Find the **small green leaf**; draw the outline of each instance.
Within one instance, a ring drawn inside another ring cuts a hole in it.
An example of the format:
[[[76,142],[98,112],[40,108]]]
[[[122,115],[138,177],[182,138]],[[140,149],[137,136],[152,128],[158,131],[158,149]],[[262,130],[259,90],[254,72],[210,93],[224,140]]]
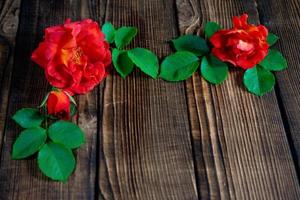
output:
[[[61,90],[61,89],[54,87],[52,87],[51,91],[53,91],[60,92]]]
[[[50,93],[48,92],[42,101],[42,102],[39,107],[40,108],[42,108],[46,103]]]
[[[77,148],[86,141],[85,140],[84,134],[80,128],[75,124],[71,122],[63,121],[58,121],[53,124],[49,127],[48,132],[49,137],[53,142],[62,144],[67,147],[73,149],[73,148]]]
[[[12,119],[22,127],[25,128],[31,128],[40,126],[44,119],[44,118],[40,113],[38,109],[32,108],[24,108],[19,110],[13,115]]]
[[[267,40],[267,42],[269,45],[270,46],[274,45],[278,40],[280,38],[278,36],[272,33],[268,33]]]
[[[278,71],[283,70],[287,68],[287,62],[286,60],[281,53],[277,50],[273,49],[269,49],[268,55],[264,58],[265,59],[258,64],[260,65],[266,69],[273,71]]]
[[[205,31],[205,37],[209,39],[213,34],[221,29],[220,25],[214,22],[208,22],[205,26],[204,33]]]
[[[159,68],[159,64],[157,56],[154,53],[147,49],[141,48],[135,48],[127,52],[129,57],[137,67],[141,69],[141,71],[155,79],[156,78],[157,78]]]
[[[33,154],[39,150],[41,146],[45,143],[47,137],[46,132],[47,131],[42,128],[38,127],[36,128],[32,128],[22,131],[16,140],[13,146],[12,155],[12,159],[21,159],[29,156]]]
[[[275,78],[273,74],[270,71],[263,68],[258,65],[245,71],[243,79],[244,84],[248,90],[249,91],[254,94],[260,96],[264,95],[265,93],[270,92],[273,88],[275,84]]]
[[[63,91],[68,97],[71,102],[75,105],[77,105],[76,101],[73,96],[72,96],[68,93],[69,92]]]
[[[123,50],[113,49],[112,55],[112,59],[114,66],[116,70],[121,76],[122,78],[126,78],[133,70],[134,69],[134,65],[132,61],[128,56],[128,55],[127,51]]]
[[[163,79],[169,81],[178,81],[185,80],[191,76],[197,69],[199,65],[199,60],[197,56],[192,53],[185,51],[180,51],[169,56],[164,59],[161,65],[161,71],[159,76]]]
[[[204,39],[198,36],[194,35],[185,35],[173,40],[172,41],[176,50],[179,51],[188,51],[193,53],[198,56],[205,54],[209,52],[209,49]]]
[[[116,32],[114,27],[110,22],[106,22],[102,27],[102,32],[104,33],[106,41],[110,43],[113,43],[115,35],[115,31]]]
[[[77,109],[75,105],[71,103],[70,106],[70,114],[72,118],[77,112]]]
[[[72,151],[61,144],[51,143],[46,143],[39,152],[38,155],[38,165],[41,170],[45,175],[54,180],[62,181],[66,181],[71,174],[75,168],[76,162],[73,154]]]
[[[124,47],[129,44],[136,35],[137,33],[137,29],[134,27],[125,27],[125,26],[118,29],[115,34],[115,42],[116,46],[118,49],[122,49]]]
[[[214,56],[212,55],[208,55],[210,56],[204,57],[202,58],[201,67],[201,73],[204,78],[209,82],[215,84],[219,84],[224,81],[227,77],[228,73],[228,68],[227,64],[221,61]]]

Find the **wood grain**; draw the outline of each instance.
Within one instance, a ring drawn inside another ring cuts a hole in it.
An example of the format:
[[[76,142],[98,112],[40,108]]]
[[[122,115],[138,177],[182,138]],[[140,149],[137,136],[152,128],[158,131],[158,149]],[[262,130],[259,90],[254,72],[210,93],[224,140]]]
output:
[[[299,33],[299,4],[297,0],[268,0],[264,1],[230,0],[225,1],[217,0],[103,0],[75,1],[71,0],[27,1],[15,0],[0,1],[0,148],[2,146],[0,166],[0,199],[150,199],[300,199],[299,183],[288,140],[293,142],[292,152],[300,153],[299,123],[300,99],[297,88],[300,79],[297,69],[299,65],[298,53]],[[283,39],[276,45],[287,58],[290,68],[277,74],[278,86],[276,91],[260,98],[247,93],[242,86],[242,70],[232,70],[228,80],[221,86],[211,86],[197,74],[185,82],[177,83],[169,83],[159,80],[152,80],[137,70],[125,80],[114,72],[94,91],[78,98],[78,109],[80,114],[75,119],[86,135],[86,144],[77,151],[77,169],[68,182],[64,184],[51,181],[41,174],[33,157],[22,161],[10,160],[11,147],[21,129],[9,117],[18,109],[25,106],[36,106],[42,99],[49,87],[41,69],[30,61],[30,54],[42,38],[44,28],[51,25],[60,24],[69,16],[73,20],[90,17],[102,24],[105,20],[110,21],[115,25],[130,25],[138,27],[140,32],[131,47],[139,46],[152,49],[161,58],[171,53],[167,41],[181,34],[193,33],[202,34],[205,23],[210,20],[219,22],[223,27],[231,27],[231,16],[241,14],[248,11],[251,23],[259,23],[259,19]]]
[[[103,130],[101,134],[103,149],[101,155],[100,174],[99,178],[101,195],[106,199],[198,199],[196,187],[190,136],[190,131],[184,85],[183,83],[168,83],[161,80],[153,80],[144,75],[137,70],[124,80],[118,75],[114,73],[106,79],[104,94],[103,115]],[[139,33],[132,47],[140,46],[151,49],[161,57],[170,53],[167,41],[177,34],[174,2],[170,0],[151,0],[147,1],[137,0],[129,1],[108,1],[106,13],[106,20],[117,26],[124,25],[132,25],[138,27]],[[109,182],[103,181],[101,177],[108,174]]]
[[[0,6],[0,65],[0,156],[1,154],[4,128],[7,110],[8,102],[9,91],[11,82],[11,77],[13,65],[14,55],[15,39],[19,22],[19,9],[21,1],[19,0],[15,0],[13,1],[3,1]]]
[[[281,38],[275,46],[275,48],[279,49],[287,59],[289,68],[285,71],[276,73],[277,82],[278,84],[277,91],[278,97],[282,106],[283,119],[286,124],[287,133],[291,138],[294,148],[291,150],[296,152],[295,158],[298,170],[300,170],[300,114],[300,95],[299,91],[300,75],[299,69],[300,67],[300,61],[299,57],[300,47],[299,48],[300,40],[300,36],[299,32],[300,26],[300,17],[299,12],[300,6],[300,2],[295,0],[287,1],[284,0],[280,1],[269,0],[265,1],[258,1],[259,17],[262,23],[268,27],[270,31],[274,33]]]
[[[260,98],[252,95],[237,85],[242,85],[242,70],[231,70],[229,78],[221,86],[211,86],[197,74],[190,80],[186,84],[190,115],[197,172],[199,196],[204,199],[299,199],[300,189],[286,134],[277,100],[274,92]],[[231,17],[245,12],[249,13],[251,22],[258,23],[258,14],[254,2],[232,0],[228,1],[208,0],[201,1],[193,0],[177,0],[178,19],[181,33],[202,33],[202,28],[208,20],[216,21],[225,27],[231,27]]]
[[[11,147],[20,130],[15,123],[10,120],[10,116],[18,109],[25,106],[37,106],[49,88],[49,86],[44,76],[42,69],[30,61],[30,55],[32,51],[42,39],[44,28],[48,26],[60,24],[64,22],[67,17],[73,20],[81,19],[81,15],[88,18],[89,9],[87,4],[82,4],[78,1],[64,0],[66,1],[57,0],[55,1],[22,1],[20,21],[20,29],[17,37],[15,59],[12,80],[14,80],[12,84],[6,123],[3,153],[1,157],[0,176],[0,199],[94,199],[95,195],[96,167],[97,120],[98,106],[98,101],[97,90],[85,96],[79,98],[79,110],[80,114],[77,119],[78,123],[84,131],[86,135],[86,144],[77,151],[77,166],[75,171],[67,183],[60,183],[52,181],[45,177],[40,171],[37,166],[36,159],[32,158],[27,160],[13,161],[10,157]]]

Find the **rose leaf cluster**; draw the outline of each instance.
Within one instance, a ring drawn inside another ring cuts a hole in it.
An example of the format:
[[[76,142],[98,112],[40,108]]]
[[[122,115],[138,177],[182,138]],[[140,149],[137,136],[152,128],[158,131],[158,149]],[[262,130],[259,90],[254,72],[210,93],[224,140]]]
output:
[[[45,175],[54,180],[61,181],[66,181],[75,168],[76,162],[73,154],[73,150],[80,147],[85,141],[85,136],[81,129],[74,123],[67,121],[70,117],[70,112],[73,99],[72,99],[64,92],[56,89],[48,93],[45,99],[39,109],[37,108],[23,108],[17,111],[12,117],[14,121],[24,129],[20,134],[13,145],[12,154],[12,159],[24,159],[37,153],[37,160],[39,168]]]

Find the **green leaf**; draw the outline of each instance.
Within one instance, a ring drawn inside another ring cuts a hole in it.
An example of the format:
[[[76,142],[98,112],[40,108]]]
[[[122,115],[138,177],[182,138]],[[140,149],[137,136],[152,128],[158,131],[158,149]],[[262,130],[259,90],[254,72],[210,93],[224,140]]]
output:
[[[137,29],[134,27],[125,27],[125,26],[118,29],[115,34],[115,43],[117,48],[120,49],[121,49],[130,43],[132,39],[136,36],[137,32]]]
[[[194,35],[185,35],[173,40],[172,41],[176,50],[179,51],[188,51],[193,53],[198,56],[205,54],[209,52],[209,49],[204,39],[198,36]]]
[[[74,104],[70,104],[70,114],[72,118],[77,112],[77,109],[75,105]]]
[[[110,22],[106,22],[102,27],[102,32],[104,33],[106,41],[110,43],[113,43],[115,35],[115,33],[116,31],[114,27]]]
[[[77,105],[76,101],[73,96],[72,96],[68,93],[69,92],[63,91],[68,97],[71,102],[75,105]]]
[[[40,113],[38,109],[32,108],[24,108],[19,110],[13,115],[12,119],[22,127],[25,128],[31,128],[40,126],[44,119],[44,118]]]
[[[48,92],[42,101],[42,102],[39,107],[40,108],[42,108],[46,103],[49,96],[50,92]]]
[[[266,69],[273,71],[278,71],[283,70],[287,68],[287,62],[286,60],[281,53],[277,50],[273,49],[269,49],[268,55],[266,56],[264,60],[259,63],[259,65],[260,65]]]
[[[210,56],[204,57],[202,58],[201,67],[201,73],[204,78],[209,82],[215,84],[219,84],[224,81],[227,77],[228,73],[228,68],[227,64],[221,61],[214,56],[212,55],[208,55]]]
[[[82,144],[85,142],[85,138],[84,134],[80,128],[75,124],[71,122],[63,121],[58,121],[51,125],[48,130],[48,134],[50,138],[53,142],[62,144],[67,147],[73,149],[73,148],[77,148]]]
[[[75,168],[76,163],[72,151],[64,146],[60,144],[52,143],[46,143],[39,152],[38,155],[38,165],[41,170],[45,175],[54,180],[62,181],[66,181],[71,174]]]
[[[134,65],[132,61],[128,56],[128,55],[127,51],[123,50],[113,49],[112,55],[112,59],[114,66],[116,70],[121,76],[122,78],[126,78],[133,70],[134,69]]]
[[[190,77],[197,69],[199,65],[199,60],[197,56],[192,53],[185,51],[180,51],[169,56],[164,59],[161,65],[161,71],[159,76],[163,79],[169,81],[179,81],[184,80]]]
[[[129,57],[137,67],[141,69],[141,71],[155,79],[156,78],[157,78],[159,68],[159,64],[157,56],[154,53],[147,49],[141,48],[135,48],[127,52]]]
[[[260,96],[264,95],[265,93],[270,92],[273,88],[275,84],[275,78],[273,74],[270,71],[263,68],[258,65],[254,67],[245,71],[243,79],[244,84],[248,90],[249,91],[254,94]]]
[[[12,159],[21,159],[29,156],[33,154],[39,150],[41,146],[45,143],[47,137],[46,132],[46,130],[40,127],[36,127],[38,128],[32,128],[22,131],[16,140],[13,146],[12,155]]]
[[[274,45],[278,40],[280,38],[278,36],[272,33],[268,33],[267,40],[267,42],[269,45],[270,46]]]
[[[61,89],[54,87],[52,87],[51,91],[53,91],[60,92],[61,90]]]
[[[214,22],[208,22],[205,26],[204,33],[205,31],[205,37],[209,39],[213,34],[221,29],[220,25]]]

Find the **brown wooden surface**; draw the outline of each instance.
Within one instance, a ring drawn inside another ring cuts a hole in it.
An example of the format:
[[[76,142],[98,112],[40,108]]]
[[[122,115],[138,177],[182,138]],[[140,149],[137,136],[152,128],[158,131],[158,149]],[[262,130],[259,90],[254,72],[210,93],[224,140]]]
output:
[[[275,93],[271,93],[262,98],[256,97],[244,91],[244,89],[236,85],[242,85],[242,71],[233,71],[223,85],[217,86],[212,86],[204,80],[200,78],[198,74],[194,75],[193,79],[187,82],[188,95],[190,99],[190,108],[191,122],[193,133],[195,152],[203,152],[203,160],[197,158],[196,161],[199,173],[206,174],[207,180],[215,180],[208,183],[208,188],[216,198],[257,199],[269,198],[274,199],[291,199],[299,194],[299,187],[294,190],[288,186],[292,180],[297,180],[297,173],[287,174],[287,172],[294,170],[293,162],[290,152],[289,146]],[[222,2],[222,6],[218,6],[221,1],[215,0],[209,0],[198,3],[195,1],[190,1],[190,5],[184,5],[184,1],[178,1],[179,9],[179,18],[182,22],[180,28],[182,33],[191,32],[193,28],[197,30],[205,25],[200,22],[201,18],[204,22],[210,20],[219,22],[226,27],[231,27],[231,16],[246,12],[250,14],[250,20],[254,23],[259,23],[257,10],[255,6],[255,2],[233,0]],[[188,10],[194,10],[193,15],[189,16],[185,15]],[[202,192],[206,196],[207,188],[201,188]],[[207,163],[206,172],[202,173],[203,167]],[[189,27],[186,22],[190,22]],[[195,22],[200,26],[195,26]],[[281,142],[279,145],[278,138]]]
[[[287,58],[289,65],[289,70],[287,70],[282,73],[277,73],[277,80],[279,84],[276,89],[283,115],[282,118],[286,125],[287,134],[293,145],[293,150],[297,159],[297,166],[300,167],[300,124],[299,120],[300,106],[300,95],[299,91],[300,75],[299,69],[300,63],[299,55],[300,49],[300,36],[299,32],[300,28],[299,1],[296,0],[286,1],[267,0],[269,1],[259,1],[258,6],[260,13],[260,18],[263,24],[264,23],[269,27],[271,31],[277,34],[282,40],[275,46],[280,49]]]
[[[299,174],[300,134],[299,57],[299,0],[270,0],[263,1],[245,0],[90,0],[86,1],[62,0],[43,1],[11,0],[0,0],[0,157],[0,199],[166,199],[300,199]],[[43,176],[37,167],[35,158],[17,161],[10,160],[11,146],[20,130],[9,118],[18,109],[25,106],[36,106],[49,88],[41,69],[30,61],[30,54],[42,38],[44,27],[62,23],[67,17],[76,20],[89,17],[102,24],[107,20],[117,26],[126,25],[135,26],[140,30],[131,47],[140,46],[151,49],[161,58],[171,53],[167,40],[188,33],[202,34],[203,25],[210,20],[219,22],[223,27],[231,27],[231,17],[245,12],[249,13],[251,22],[265,24],[273,32],[282,38],[276,46],[288,59],[289,67],[286,71],[277,73],[277,89],[263,97],[255,97],[242,88],[242,70],[232,70],[228,79],[221,86],[211,86],[198,73],[185,82],[173,83],[150,79],[137,70],[124,80],[114,72],[97,88],[87,95],[78,97],[79,111],[77,122],[84,130],[87,140],[86,144],[77,151],[77,169],[66,184],[53,182]]]

